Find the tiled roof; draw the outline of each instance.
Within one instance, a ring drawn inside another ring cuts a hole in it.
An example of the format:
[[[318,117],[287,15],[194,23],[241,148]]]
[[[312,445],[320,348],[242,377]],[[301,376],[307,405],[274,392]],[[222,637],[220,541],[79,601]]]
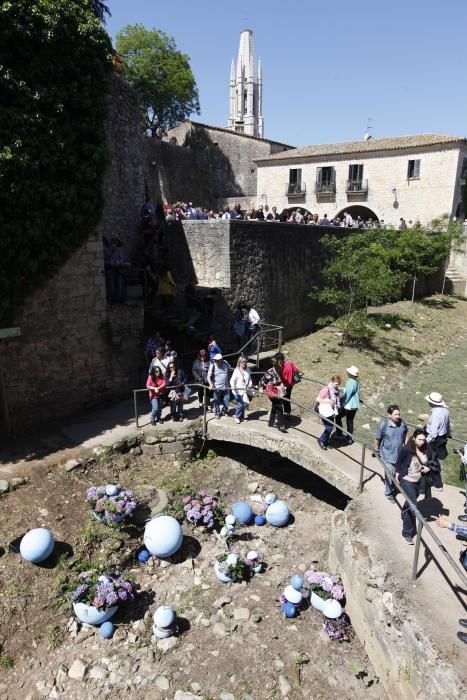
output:
[[[379,138],[370,138],[366,140],[313,145],[298,148],[278,153],[264,158],[256,159],[258,161],[273,161],[287,159],[301,159],[309,157],[319,157],[350,154],[364,154],[372,152],[409,149],[437,145],[460,143],[467,146],[467,141],[464,137],[433,134],[416,134],[414,135]]]
[[[224,127],[221,127],[210,125],[187,119],[182,123],[190,123],[195,126],[217,131],[224,132],[238,136],[259,141],[264,141],[286,147],[288,149],[294,149],[294,146],[280,142],[276,140],[258,137],[248,134],[237,132],[235,130]]]

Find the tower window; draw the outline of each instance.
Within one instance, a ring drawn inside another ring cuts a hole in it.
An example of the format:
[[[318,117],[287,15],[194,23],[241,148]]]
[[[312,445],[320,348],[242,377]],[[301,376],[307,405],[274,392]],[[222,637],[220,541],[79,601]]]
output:
[[[244,114],[247,114],[247,92],[245,89],[244,94]]]
[[[418,159],[416,160],[409,160],[408,163],[407,178],[410,179],[420,178],[420,160]]]

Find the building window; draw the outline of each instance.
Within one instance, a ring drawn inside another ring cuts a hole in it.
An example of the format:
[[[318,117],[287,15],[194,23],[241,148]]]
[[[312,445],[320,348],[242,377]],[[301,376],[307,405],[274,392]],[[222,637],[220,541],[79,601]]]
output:
[[[326,166],[317,168],[316,193],[320,193],[322,194],[335,192],[335,171],[334,167],[330,166]]]
[[[301,192],[302,186],[302,169],[289,169],[289,177],[288,194],[296,194]]]
[[[409,160],[408,163],[407,178],[410,179],[420,178],[420,160],[418,159],[416,160]]]
[[[361,191],[363,186],[363,164],[349,164],[348,184],[347,191]]]

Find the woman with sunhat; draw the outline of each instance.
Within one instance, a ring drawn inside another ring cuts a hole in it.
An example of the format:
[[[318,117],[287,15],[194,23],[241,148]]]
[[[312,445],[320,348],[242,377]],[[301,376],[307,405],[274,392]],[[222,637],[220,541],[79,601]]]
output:
[[[360,405],[360,398],[359,372],[358,368],[354,366],[350,366],[346,370],[348,378],[344,388],[344,393],[340,402],[341,408],[336,418],[337,431],[335,436],[350,445],[353,443],[354,421],[355,415]],[[342,418],[346,417],[346,428],[348,435],[344,436],[342,432],[339,428],[342,428]]]
[[[441,394],[437,392],[432,392],[424,398],[429,404],[432,410],[427,423],[427,442],[431,447],[438,460],[446,459],[448,454],[447,449],[447,441],[451,434],[451,428],[448,408]],[[441,470],[433,474],[432,489],[436,491],[442,491],[443,487]]]

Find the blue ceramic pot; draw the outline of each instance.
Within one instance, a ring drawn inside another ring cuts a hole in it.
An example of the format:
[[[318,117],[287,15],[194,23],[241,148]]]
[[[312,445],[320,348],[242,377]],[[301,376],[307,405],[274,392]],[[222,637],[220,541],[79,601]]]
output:
[[[74,613],[80,621],[92,625],[99,625],[108,620],[115,614],[118,609],[118,606],[114,606],[110,607],[105,610],[100,610],[88,604],[78,602],[73,604]]]

